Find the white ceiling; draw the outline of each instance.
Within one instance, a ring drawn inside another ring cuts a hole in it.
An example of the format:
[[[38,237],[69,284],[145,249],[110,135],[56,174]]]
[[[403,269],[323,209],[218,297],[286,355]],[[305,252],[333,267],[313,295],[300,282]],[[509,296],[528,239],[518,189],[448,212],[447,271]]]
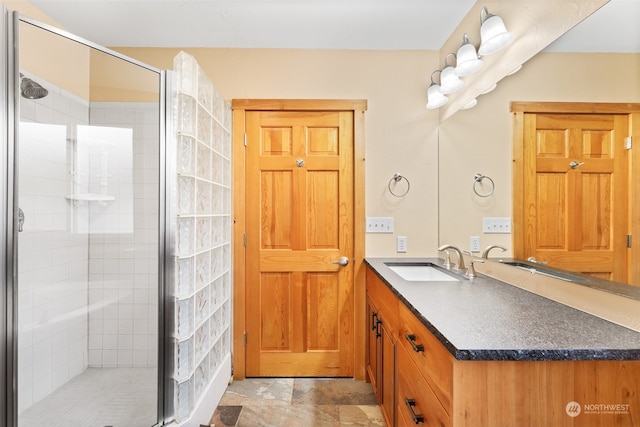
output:
[[[253,48],[439,50],[448,37],[474,4],[474,0],[132,0],[30,0],[33,4],[55,20],[68,31],[98,44],[111,47],[208,47]],[[640,0],[613,0],[548,48],[553,51],[595,51],[640,52]]]

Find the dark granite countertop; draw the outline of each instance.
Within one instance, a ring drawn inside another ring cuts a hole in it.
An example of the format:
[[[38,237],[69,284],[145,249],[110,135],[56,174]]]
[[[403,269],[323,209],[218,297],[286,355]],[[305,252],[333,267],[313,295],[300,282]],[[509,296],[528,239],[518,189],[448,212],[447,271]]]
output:
[[[640,360],[640,333],[481,274],[470,280],[463,273],[453,269],[447,272],[460,281],[435,281],[425,282],[405,281],[384,263],[393,262],[428,262],[442,267],[441,258],[366,258],[365,262],[377,275],[443,344],[458,360],[527,360],[531,361],[586,360]]]

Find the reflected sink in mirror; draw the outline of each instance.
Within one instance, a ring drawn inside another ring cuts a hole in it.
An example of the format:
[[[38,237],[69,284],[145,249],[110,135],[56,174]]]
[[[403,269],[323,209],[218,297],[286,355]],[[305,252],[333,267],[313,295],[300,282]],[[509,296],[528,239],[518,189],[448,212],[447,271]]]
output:
[[[531,272],[533,274],[539,274],[571,282],[583,282],[586,280],[581,277],[567,273],[546,268],[522,262],[516,261],[500,261],[504,264],[508,265],[524,270]]]
[[[385,263],[391,270],[403,279],[407,281],[419,282],[432,281],[459,281],[461,280],[444,272],[437,268],[434,264],[428,263],[405,263],[392,262],[388,263]]]

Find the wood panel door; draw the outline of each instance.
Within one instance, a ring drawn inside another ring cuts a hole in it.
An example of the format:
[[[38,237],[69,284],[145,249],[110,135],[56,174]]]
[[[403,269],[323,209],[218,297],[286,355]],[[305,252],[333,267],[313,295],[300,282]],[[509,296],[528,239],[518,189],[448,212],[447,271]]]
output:
[[[353,232],[354,203],[353,186],[353,111],[247,111],[246,116],[246,312],[246,376],[354,376]],[[346,266],[335,263],[343,256],[350,260]]]
[[[623,282],[627,282],[627,257],[626,236],[628,232],[628,162],[625,141],[628,130],[627,116],[610,114],[538,114],[524,114],[523,179],[524,197],[524,248],[516,256],[525,259],[532,256],[554,267]]]

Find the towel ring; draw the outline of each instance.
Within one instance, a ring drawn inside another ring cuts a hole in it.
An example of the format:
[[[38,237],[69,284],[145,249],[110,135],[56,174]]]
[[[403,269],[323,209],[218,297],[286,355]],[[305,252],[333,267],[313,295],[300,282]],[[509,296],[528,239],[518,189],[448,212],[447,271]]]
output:
[[[479,173],[474,176],[473,190],[475,194],[481,197],[489,197],[494,194],[495,188],[495,184],[493,180],[489,177]],[[477,184],[482,182],[485,178],[489,180],[490,182],[490,186],[491,188],[488,193],[481,194],[478,190],[477,185]]]
[[[393,177],[390,180],[388,184],[388,188],[390,193],[396,197],[403,197],[409,192],[410,188],[410,183],[408,179],[398,173],[395,173]],[[405,180],[407,184],[407,187],[405,191],[401,194],[397,194],[393,191],[392,186],[393,183],[397,183],[401,181]]]

